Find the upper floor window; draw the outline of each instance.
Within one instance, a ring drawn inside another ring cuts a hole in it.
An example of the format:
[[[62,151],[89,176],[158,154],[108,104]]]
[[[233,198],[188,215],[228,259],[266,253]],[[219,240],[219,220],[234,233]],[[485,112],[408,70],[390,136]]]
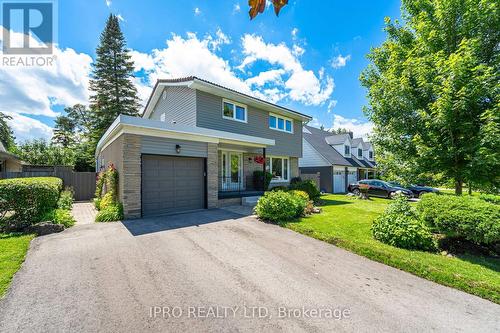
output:
[[[343,146],[345,147],[345,151],[344,154],[345,156],[349,156],[350,154],[350,147],[347,145]]]
[[[362,158],[363,153],[362,149],[358,148],[358,157],[361,158]]]
[[[280,116],[273,114],[269,114],[269,128],[290,133],[293,133],[293,120],[290,119],[285,117]]]
[[[247,122],[247,108],[245,105],[236,103],[232,101],[227,100],[223,100],[223,118],[230,119],[242,122]]]
[[[373,151],[369,151],[369,159],[372,160],[373,158]]]

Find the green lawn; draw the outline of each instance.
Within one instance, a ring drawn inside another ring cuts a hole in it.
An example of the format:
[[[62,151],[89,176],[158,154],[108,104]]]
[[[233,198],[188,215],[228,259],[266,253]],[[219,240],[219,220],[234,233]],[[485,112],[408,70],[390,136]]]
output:
[[[20,267],[23,262],[30,243],[34,236],[33,235],[15,234],[0,234],[0,299],[5,294],[11,281],[13,276]]]
[[[457,257],[448,257],[438,254],[400,249],[378,242],[372,238],[370,228],[372,220],[383,211],[390,201],[386,199],[371,198],[369,201],[350,198],[344,195],[327,195],[322,197],[325,203],[322,213],[313,215],[285,225],[287,228],[330,243],[371,259],[400,269],[435,282],[462,290],[490,300],[500,305],[500,259],[468,255]]]

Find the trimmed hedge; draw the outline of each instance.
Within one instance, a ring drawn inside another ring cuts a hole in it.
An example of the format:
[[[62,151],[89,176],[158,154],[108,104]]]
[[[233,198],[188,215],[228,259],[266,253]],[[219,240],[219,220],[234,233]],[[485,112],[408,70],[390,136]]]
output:
[[[15,222],[17,228],[22,228],[28,226],[33,223],[38,222],[44,213],[56,207],[63,184],[61,179],[53,177],[36,177],[32,178],[17,178],[0,180],[0,199],[3,203],[3,209],[14,212],[14,214],[10,219]]]
[[[315,183],[311,180],[306,180],[304,181],[298,181],[290,185],[290,189],[293,190],[298,190],[306,192],[308,194],[309,198],[315,202],[318,202],[320,198],[321,194]]]
[[[445,234],[451,237],[462,237],[474,243],[488,245],[500,242],[500,206],[471,196],[463,196],[424,194],[417,205],[417,209],[422,219],[432,228],[437,232]]]
[[[480,194],[479,198],[482,200],[499,205],[500,205],[500,195],[490,194]]]
[[[289,192],[279,191],[271,191],[265,193],[259,200],[255,208],[255,212],[261,219],[275,223],[288,221],[300,216],[304,213],[307,203],[303,198]]]
[[[418,217],[414,209],[410,206],[405,197],[401,196],[397,196],[388,206],[384,213],[379,216],[373,221],[372,228],[372,234],[374,238],[384,243],[401,248],[416,250],[431,251],[436,249],[436,245],[432,235],[429,229]]]

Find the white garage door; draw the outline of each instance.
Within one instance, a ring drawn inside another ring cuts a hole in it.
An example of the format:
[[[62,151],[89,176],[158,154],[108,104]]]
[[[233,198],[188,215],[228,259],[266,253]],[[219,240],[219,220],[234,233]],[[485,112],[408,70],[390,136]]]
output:
[[[348,173],[348,184],[355,183],[357,180],[357,172],[352,170],[351,169]]]
[[[346,191],[345,180],[345,171],[335,170],[334,169],[333,186],[333,192],[336,193],[343,193]]]

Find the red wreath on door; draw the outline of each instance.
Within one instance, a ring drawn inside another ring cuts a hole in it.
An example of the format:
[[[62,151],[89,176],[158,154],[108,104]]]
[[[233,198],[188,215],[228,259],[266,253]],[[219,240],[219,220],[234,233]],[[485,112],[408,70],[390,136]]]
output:
[[[263,156],[256,156],[255,155],[254,160],[257,164],[264,164],[265,159],[264,158]]]

